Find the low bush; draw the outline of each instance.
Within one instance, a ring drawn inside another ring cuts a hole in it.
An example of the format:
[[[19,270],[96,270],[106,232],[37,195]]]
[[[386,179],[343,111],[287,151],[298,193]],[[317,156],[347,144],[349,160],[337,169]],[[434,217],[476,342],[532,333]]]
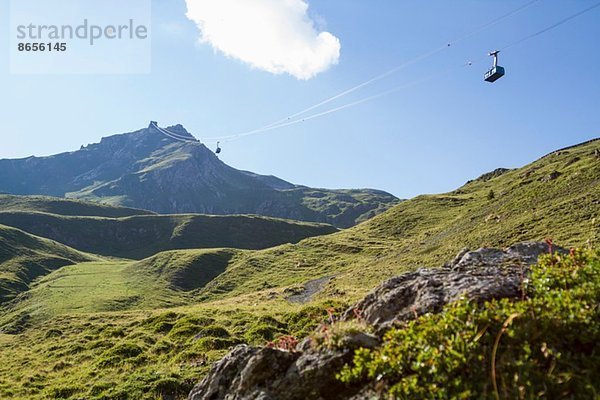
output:
[[[206,352],[214,350],[220,350],[227,349],[234,346],[240,342],[234,339],[223,338],[205,337],[206,338],[201,338],[194,342],[193,346],[190,349],[190,351],[197,350],[201,352]]]
[[[390,330],[385,336],[383,345],[376,350],[361,349],[356,351],[353,364],[345,367],[338,377],[345,382],[371,382],[389,397],[417,399],[424,398],[448,399],[499,398],[527,399],[532,398],[597,398],[600,390],[600,251],[573,251],[567,256],[555,254],[542,257],[538,265],[533,267],[525,299],[521,301],[503,300],[489,302],[480,307],[468,301],[462,301],[448,306],[444,313],[423,316],[401,328]]]
[[[199,333],[200,337],[207,337],[226,338],[230,337],[230,333],[223,327],[219,325],[214,325],[214,324],[205,327],[201,329]]]

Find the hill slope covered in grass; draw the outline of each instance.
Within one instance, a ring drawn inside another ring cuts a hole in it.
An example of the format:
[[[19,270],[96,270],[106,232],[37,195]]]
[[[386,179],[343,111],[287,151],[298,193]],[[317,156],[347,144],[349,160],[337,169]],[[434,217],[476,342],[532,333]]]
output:
[[[195,213],[224,215],[239,214],[252,214],[306,221],[329,223],[339,227],[346,228],[384,211],[398,202],[397,198],[386,192],[371,189],[343,190],[313,189],[293,184],[272,176],[265,176],[235,169],[225,164],[210,150],[198,141],[180,125],[168,128],[179,135],[191,138],[185,143],[166,136],[152,125],[145,129],[104,138],[98,143],[83,147],[79,150],[47,157],[35,157],[0,160],[0,190],[17,195],[45,195],[83,199],[112,205],[139,208],[166,214],[181,213]]]
[[[62,216],[44,213],[20,212],[0,212],[0,223],[21,229],[33,234],[52,239],[77,249],[101,255],[137,259],[148,257],[165,250],[182,249],[232,247],[243,249],[262,249],[286,243],[294,243],[311,236],[328,234],[338,231],[334,226],[323,224],[291,221],[265,217],[237,215],[230,216],[186,215],[145,215],[120,218],[82,217]]]
[[[591,142],[549,155],[523,168],[495,171],[446,194],[420,196],[400,204],[388,211],[355,227],[331,235],[315,237],[265,250],[178,250],[160,254],[138,262],[109,262],[112,269],[100,268],[99,264],[82,263],[50,274],[5,313],[12,318],[21,311],[33,315],[33,325],[18,335],[0,335],[0,397],[28,398],[135,398],[154,399],[163,395],[183,399],[208,370],[210,364],[237,343],[263,344],[288,333],[302,339],[318,324],[327,321],[326,309],[332,307],[334,313],[345,309],[384,279],[420,266],[437,267],[450,260],[464,247],[476,248],[483,246],[504,247],[520,241],[552,239],[563,247],[600,245],[600,142]],[[92,291],[91,301],[76,298],[73,286],[84,286],[97,280],[110,282],[111,291]],[[444,316],[431,318],[426,326],[410,328],[409,332],[443,329]],[[364,368],[390,368],[373,352],[373,363],[365,359]],[[312,287],[305,299],[309,304],[290,303],[287,299],[294,294],[305,292]],[[181,306],[166,310],[147,310],[160,305],[158,298]],[[402,384],[403,375],[393,370],[389,385]],[[348,370],[347,380],[361,379],[361,370]],[[143,293],[133,284],[141,281],[150,289]],[[67,287],[53,286],[53,277],[65,283]],[[394,336],[386,348],[397,349]],[[137,303],[122,300],[130,297],[137,298]],[[418,347],[405,347],[401,351],[411,351]]]
[[[94,257],[77,251],[59,243],[46,239],[34,236],[17,229],[0,225],[0,304],[15,297],[18,293],[26,291],[33,280],[50,272],[65,266],[80,262],[93,260]]]
[[[115,218],[139,215],[150,215],[155,213],[144,210],[110,206],[108,205],[69,199],[45,196],[26,196],[6,195],[0,194],[0,212],[38,212],[69,216],[89,216]]]
[[[39,323],[54,317],[72,314],[117,311],[160,309],[194,303],[198,303],[196,292],[225,270],[229,262],[234,259],[244,257],[246,251],[234,249],[201,249],[191,250],[167,251],[137,262],[126,260],[102,260],[90,262],[83,262],[61,268],[39,276],[39,280],[29,286],[26,295],[6,305],[0,315],[0,329],[9,327],[11,331],[23,330],[25,326],[19,321],[26,320],[28,325]]]
[[[156,255],[135,263],[130,264],[127,268],[127,272],[132,275],[145,274],[165,281],[169,287],[175,289],[183,291],[190,291],[201,288],[210,282],[224,271],[233,258],[240,256],[246,252],[236,249],[203,249],[199,250],[169,251],[160,253]]]
[[[356,298],[382,280],[410,268],[421,266],[435,267],[450,259],[464,247],[504,247],[519,241],[552,239],[566,246],[574,246],[599,243],[600,236],[600,141],[593,141],[567,150],[555,152],[527,166],[511,170],[501,170],[469,182],[459,189],[445,194],[420,196],[401,203],[383,214],[353,228],[328,236],[307,239],[295,245],[286,245],[257,252],[241,261],[230,265],[227,270],[207,286],[203,292],[206,298],[221,298],[224,294],[236,295],[258,290],[268,281],[272,286],[301,284],[311,279],[329,276],[333,277],[322,295]]]

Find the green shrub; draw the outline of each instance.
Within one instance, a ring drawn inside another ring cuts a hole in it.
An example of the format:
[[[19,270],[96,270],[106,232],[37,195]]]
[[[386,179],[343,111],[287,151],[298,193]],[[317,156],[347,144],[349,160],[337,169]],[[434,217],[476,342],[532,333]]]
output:
[[[111,340],[106,340],[103,339],[94,341],[88,343],[86,347],[87,349],[92,350],[104,348],[109,348],[113,346],[115,341]]]
[[[67,355],[71,355],[80,354],[81,352],[85,350],[85,346],[76,343],[66,347],[64,351],[58,354],[59,355],[63,356]]]
[[[100,357],[97,363],[98,367],[110,367],[120,365],[125,362],[130,361],[134,364],[144,361],[143,359],[134,360],[135,358],[142,357],[143,349],[138,344],[130,342],[123,342],[105,351]]]
[[[123,328],[119,327],[113,327],[115,328],[110,328],[106,330],[103,332],[103,336],[117,338],[122,338],[126,336],[125,330]]]
[[[55,386],[48,390],[47,393],[48,397],[54,399],[67,399],[71,397],[82,390],[81,386],[65,385],[58,385],[60,386]]]
[[[216,321],[212,318],[207,317],[199,316],[188,315],[181,318],[176,321],[176,326],[182,324],[191,324],[199,326],[204,326],[209,325],[215,322]]]
[[[174,322],[160,321],[153,325],[153,331],[157,333],[165,333],[165,334],[170,332],[174,325]]]
[[[56,362],[52,368],[52,371],[58,371],[63,370],[72,366],[72,363],[66,362],[62,360],[57,362]]]
[[[4,322],[1,328],[2,332],[6,334],[10,334],[14,335],[22,333],[29,327],[31,326],[31,322],[32,318],[30,314],[26,312],[22,312],[18,314],[11,316],[8,320]]]
[[[286,324],[281,322],[275,318],[269,315],[264,315],[266,316],[261,316],[257,319],[256,323],[263,324],[275,327],[280,329],[284,329],[287,327]]]
[[[234,339],[224,338],[204,337],[206,338],[201,338],[194,342],[190,351],[196,350],[200,352],[206,352],[214,350],[219,350],[228,349],[234,346],[240,342]]]
[[[245,340],[249,343],[254,344],[263,344],[268,341],[272,341],[278,334],[283,333],[283,331],[272,326],[264,323],[260,323],[249,328],[244,335]]]
[[[157,323],[158,322],[167,321],[171,321],[177,319],[180,315],[172,311],[167,311],[169,312],[161,313],[161,314],[150,317],[145,320],[144,320],[142,324],[147,326],[151,326]]]
[[[182,323],[178,323],[173,327],[169,333],[169,337],[176,339],[185,339],[196,335],[200,332],[201,328],[200,326],[189,322]]]
[[[555,255],[542,257],[538,265],[533,267],[526,298],[522,301],[500,300],[487,303],[481,307],[467,301],[462,301],[449,306],[440,314],[424,316],[408,323],[405,328],[391,330],[386,334],[381,348],[375,350],[359,349],[355,354],[353,365],[346,366],[338,376],[344,382],[377,382],[391,397],[417,399],[422,398],[450,399],[463,398],[596,398],[600,392],[600,267],[600,252],[578,251],[568,256]]]
[[[151,351],[156,354],[165,354],[170,352],[177,347],[176,346],[173,342],[172,342],[165,339],[159,341],[152,347]]]
[[[201,329],[199,333],[202,337],[211,337],[226,338],[230,337],[230,333],[223,327],[219,325],[210,325]]]
[[[109,389],[115,386],[115,383],[111,382],[98,382],[93,384],[89,391],[89,395],[96,396]]]
[[[53,328],[47,330],[45,336],[45,338],[53,338],[60,337],[64,334],[63,333],[61,330]]]
[[[190,392],[193,386],[186,382],[183,382],[181,378],[170,377],[166,377],[158,380],[154,383],[153,388],[155,392],[161,396],[161,398],[165,398],[169,396],[178,397],[182,397]]]
[[[175,321],[180,315],[171,311],[154,316],[147,319],[141,324],[148,327],[154,332],[159,333],[167,333],[174,327]]]
[[[143,350],[138,344],[130,342],[125,342],[115,346],[107,352],[108,354],[122,357],[123,358],[130,358],[135,357],[141,354]]]
[[[169,336],[176,339],[184,339],[189,338],[196,335],[201,331],[202,327],[212,324],[215,320],[211,318],[190,316],[186,316],[176,321],[176,322],[170,331]]]

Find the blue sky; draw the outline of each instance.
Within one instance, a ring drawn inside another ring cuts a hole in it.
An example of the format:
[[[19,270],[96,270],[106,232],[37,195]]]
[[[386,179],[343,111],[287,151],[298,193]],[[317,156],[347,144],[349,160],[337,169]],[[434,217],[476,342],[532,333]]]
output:
[[[600,7],[570,22],[501,53],[500,62],[507,70],[507,75],[492,85],[481,80],[490,63],[485,53],[526,36],[595,3],[587,0],[542,0],[491,28],[324,107],[323,110],[386,91],[390,88],[439,75],[385,97],[309,121],[223,144],[222,160],[237,168],[275,175],[293,182],[317,187],[340,188],[371,187],[386,190],[402,198],[451,190],[468,180],[497,167],[519,167],[555,149],[600,136],[600,88],[599,69]],[[316,103],[461,36],[528,1],[420,1],[366,0],[309,0],[309,15],[318,30],[332,33],[341,45],[338,63],[308,80],[261,70],[214,50],[210,45],[199,43],[200,29],[186,17],[186,0],[154,1],[152,5],[152,73],[139,75],[9,75],[8,51],[0,51],[0,117],[2,121],[0,159],[51,154],[78,149],[80,145],[96,142],[103,136],[144,128],[151,119],[164,126],[180,123],[199,138],[233,134],[265,125]],[[8,1],[0,3],[1,24],[8,24]],[[0,30],[0,49],[9,48],[7,28]],[[470,60],[476,61],[471,67],[459,67]]]

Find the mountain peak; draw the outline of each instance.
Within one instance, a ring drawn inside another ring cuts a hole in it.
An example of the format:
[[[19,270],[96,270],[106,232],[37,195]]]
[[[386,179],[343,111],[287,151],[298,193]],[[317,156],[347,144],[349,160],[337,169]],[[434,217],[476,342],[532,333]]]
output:
[[[99,143],[87,145],[76,151],[47,157],[19,160],[0,160],[0,190],[23,195],[47,195],[83,199],[144,209],[160,213],[255,214],[314,222],[326,222],[345,228],[388,209],[399,200],[385,192],[315,189],[298,186],[273,176],[265,176],[233,168],[220,161],[210,149],[203,145],[180,124],[163,128],[153,120],[148,127],[132,132],[105,137]]]
[[[198,142],[200,141],[184,128],[184,125],[178,124],[164,128],[162,128],[159,126],[157,121],[151,121],[147,129],[150,131],[154,131],[172,139],[185,141],[186,140],[192,140]]]

